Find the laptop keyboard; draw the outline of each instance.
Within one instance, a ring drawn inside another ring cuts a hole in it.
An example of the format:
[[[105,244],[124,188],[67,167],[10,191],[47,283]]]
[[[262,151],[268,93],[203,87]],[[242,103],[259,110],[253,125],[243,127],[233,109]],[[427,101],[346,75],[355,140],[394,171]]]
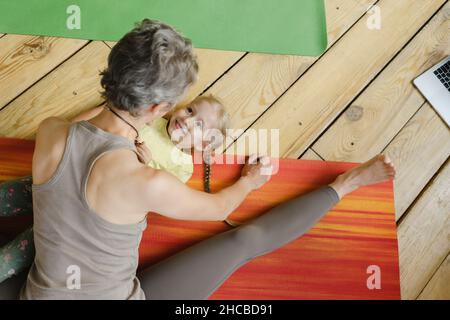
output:
[[[450,92],[450,60],[447,62],[439,68],[434,71],[434,73],[445,87],[446,87],[449,92]]]

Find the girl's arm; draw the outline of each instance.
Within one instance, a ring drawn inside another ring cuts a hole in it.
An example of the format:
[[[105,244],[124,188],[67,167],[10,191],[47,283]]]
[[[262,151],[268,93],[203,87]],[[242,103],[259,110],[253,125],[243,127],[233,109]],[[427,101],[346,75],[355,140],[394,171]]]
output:
[[[83,112],[78,115],[71,120],[72,123],[81,121],[85,120],[89,120],[93,118],[98,115],[98,114],[104,110],[104,107],[102,106],[98,107],[96,107]]]

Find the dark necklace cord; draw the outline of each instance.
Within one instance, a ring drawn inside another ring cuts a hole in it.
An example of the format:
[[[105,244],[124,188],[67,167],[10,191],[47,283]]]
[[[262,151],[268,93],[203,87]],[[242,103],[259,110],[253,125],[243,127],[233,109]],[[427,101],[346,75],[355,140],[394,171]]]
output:
[[[135,139],[135,143],[141,144],[139,137],[139,133],[137,129],[122,117],[111,108],[107,105],[104,107],[113,113],[118,117],[128,124],[130,126],[136,131],[137,137]]]
[[[204,191],[208,193],[211,193],[210,185],[211,169],[211,164],[210,166],[211,160],[211,153],[207,150],[206,157],[206,161],[204,161]],[[232,227],[237,227],[242,224],[241,223],[228,219],[226,219],[223,221]]]

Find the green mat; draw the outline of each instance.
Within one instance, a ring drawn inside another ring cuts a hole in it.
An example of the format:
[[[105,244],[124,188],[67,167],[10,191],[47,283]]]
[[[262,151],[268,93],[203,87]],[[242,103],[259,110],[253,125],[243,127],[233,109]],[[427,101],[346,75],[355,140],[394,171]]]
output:
[[[188,37],[192,39],[195,47],[239,51],[245,51],[278,54],[307,55],[318,56],[326,49],[327,39],[325,13],[323,0],[0,0],[0,33],[39,35],[94,40],[116,41],[133,28],[135,23],[145,18],[156,19],[171,25]]]

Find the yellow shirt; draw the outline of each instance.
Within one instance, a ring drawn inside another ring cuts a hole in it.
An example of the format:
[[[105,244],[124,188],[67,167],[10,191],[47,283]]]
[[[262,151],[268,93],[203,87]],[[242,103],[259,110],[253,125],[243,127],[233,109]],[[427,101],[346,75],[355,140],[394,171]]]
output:
[[[169,121],[163,118],[160,118],[153,121],[151,125],[146,125],[139,133],[139,134],[151,152],[152,160],[147,164],[153,168],[164,170],[172,174],[184,183],[188,181],[192,175],[193,171],[193,161],[192,156],[178,149],[171,140],[166,128]]]

